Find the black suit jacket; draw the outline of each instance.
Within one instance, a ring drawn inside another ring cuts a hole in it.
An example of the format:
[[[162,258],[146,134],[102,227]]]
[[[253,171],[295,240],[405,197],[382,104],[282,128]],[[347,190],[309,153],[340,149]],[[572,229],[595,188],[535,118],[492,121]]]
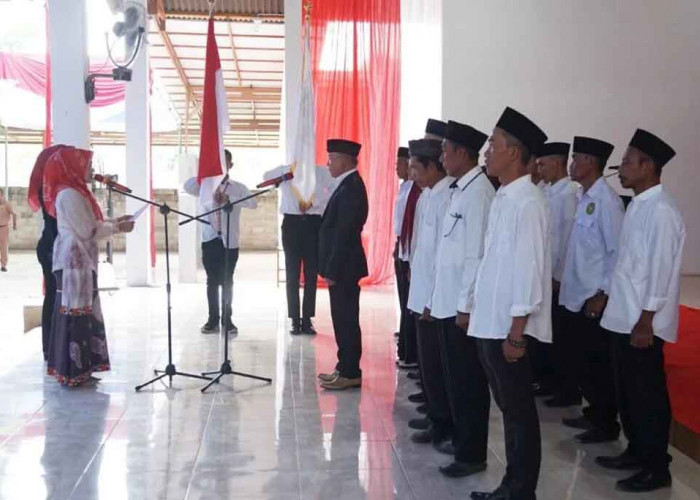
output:
[[[361,239],[361,233],[368,214],[368,204],[366,188],[362,179],[358,172],[353,172],[344,179],[336,189],[329,201],[323,216],[319,236],[319,274],[325,278],[338,282],[357,282],[361,278],[368,275],[367,263]]]

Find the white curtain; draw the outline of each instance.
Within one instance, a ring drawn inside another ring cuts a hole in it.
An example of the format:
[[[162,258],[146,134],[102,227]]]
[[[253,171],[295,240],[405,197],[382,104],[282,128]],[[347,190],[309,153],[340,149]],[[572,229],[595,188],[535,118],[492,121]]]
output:
[[[400,145],[407,146],[409,140],[423,138],[425,125],[428,118],[447,119],[441,115],[442,99],[442,0],[401,0],[401,99],[400,122]]]

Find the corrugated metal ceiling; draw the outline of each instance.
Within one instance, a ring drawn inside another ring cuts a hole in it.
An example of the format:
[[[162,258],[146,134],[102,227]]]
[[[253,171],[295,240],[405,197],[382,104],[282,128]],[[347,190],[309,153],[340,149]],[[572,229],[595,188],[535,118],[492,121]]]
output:
[[[215,5],[215,12],[223,14],[253,15],[266,14],[280,15],[284,14],[284,0],[216,0]],[[189,13],[208,13],[209,7],[207,0],[165,0],[165,5],[166,15],[168,12]]]

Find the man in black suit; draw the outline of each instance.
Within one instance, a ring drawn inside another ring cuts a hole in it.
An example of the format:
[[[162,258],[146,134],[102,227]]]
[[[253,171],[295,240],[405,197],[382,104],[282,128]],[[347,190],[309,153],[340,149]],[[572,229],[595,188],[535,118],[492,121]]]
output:
[[[333,324],[338,351],[338,361],[334,372],[318,376],[324,389],[341,390],[361,386],[361,371],[359,366],[361,354],[361,335],[359,316],[360,279],[369,273],[360,234],[367,219],[368,207],[366,188],[357,170],[357,157],[362,145],[350,141],[333,139],[327,141],[328,168],[337,185],[327,205],[323,217],[319,235],[319,273],[328,283]]]

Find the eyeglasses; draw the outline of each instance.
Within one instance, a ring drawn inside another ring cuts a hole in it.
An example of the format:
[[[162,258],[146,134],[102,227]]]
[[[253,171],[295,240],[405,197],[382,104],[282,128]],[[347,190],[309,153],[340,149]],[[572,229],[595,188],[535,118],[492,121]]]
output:
[[[456,213],[452,213],[448,214],[454,219],[452,225],[450,229],[444,236],[444,237],[448,237],[451,235],[459,221],[463,218],[462,214]]]

